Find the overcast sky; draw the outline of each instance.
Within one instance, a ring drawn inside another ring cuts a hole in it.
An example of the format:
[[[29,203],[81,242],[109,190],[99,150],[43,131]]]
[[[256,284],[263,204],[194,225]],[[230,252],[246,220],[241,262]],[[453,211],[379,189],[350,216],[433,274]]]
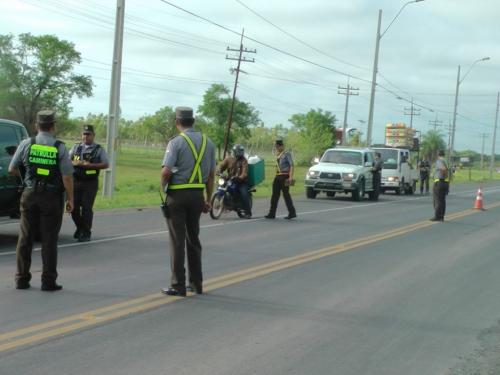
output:
[[[243,63],[238,91],[239,99],[248,102],[258,110],[265,125],[270,126],[280,123],[287,125],[292,114],[306,112],[312,108],[321,108],[335,114],[341,126],[344,116],[345,96],[337,93],[339,85],[346,86],[349,74],[351,87],[359,88],[359,96],[350,96],[348,124],[366,133],[378,13],[382,9],[382,31],[386,28],[405,2],[398,0],[213,0],[167,1],[225,27],[215,26],[160,0],[126,0],[121,106],[124,117],[132,120],[165,106],[187,105],[196,108],[201,104],[203,94],[212,83],[221,82],[232,89],[234,78],[229,69],[237,63],[226,59],[226,47],[238,48],[241,29],[253,40],[244,39],[244,47],[258,52],[246,54],[248,58],[255,58],[255,63]],[[455,149],[481,149],[481,133],[487,133],[485,152],[490,154],[497,93],[500,89],[500,0],[426,0],[406,7],[381,40],[374,117],[373,142],[383,142],[383,126],[388,122],[411,122],[405,111],[412,97],[421,114],[413,120],[413,127],[424,132],[432,128],[428,121],[439,118],[444,133],[452,117],[458,65],[462,66],[462,78],[475,60],[488,56],[491,60],[477,63],[460,85]],[[75,71],[92,76],[95,84],[93,97],[73,101],[73,116],[95,113],[107,113],[109,105],[109,86],[114,34],[116,0],[1,0],[0,5],[0,33],[53,34],[74,43],[84,61]]]

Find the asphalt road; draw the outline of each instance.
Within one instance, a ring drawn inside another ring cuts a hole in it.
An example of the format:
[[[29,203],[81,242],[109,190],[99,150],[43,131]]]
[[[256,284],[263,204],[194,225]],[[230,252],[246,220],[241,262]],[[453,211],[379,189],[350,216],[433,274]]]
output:
[[[280,374],[399,375],[500,373],[500,245],[500,185],[484,185],[486,211],[472,210],[477,185],[452,186],[445,223],[432,223],[432,198],[428,196],[408,196],[382,195],[379,202],[353,202],[342,196],[333,200],[322,196],[314,200],[296,197],[297,220],[264,220],[268,201],[256,200],[253,220],[240,220],[232,213],[217,221],[203,216],[201,235],[204,250],[205,295],[180,298],[163,296],[159,291],[169,280],[168,234],[158,209],[105,211],[96,213],[92,243],[77,243],[72,239],[73,227],[70,218],[65,218],[60,240],[59,280],[64,286],[63,292],[45,293],[39,290],[40,250],[34,252],[32,289],[25,291],[14,290],[16,222],[0,222],[0,375],[55,374],[176,374]]]

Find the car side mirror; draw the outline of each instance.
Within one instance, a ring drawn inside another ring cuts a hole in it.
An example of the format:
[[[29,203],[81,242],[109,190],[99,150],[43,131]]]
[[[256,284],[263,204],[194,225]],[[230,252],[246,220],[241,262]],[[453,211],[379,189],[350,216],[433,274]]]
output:
[[[15,146],[9,146],[5,147],[5,149],[7,153],[9,156],[13,156],[15,154],[17,147],[17,146],[13,145]]]

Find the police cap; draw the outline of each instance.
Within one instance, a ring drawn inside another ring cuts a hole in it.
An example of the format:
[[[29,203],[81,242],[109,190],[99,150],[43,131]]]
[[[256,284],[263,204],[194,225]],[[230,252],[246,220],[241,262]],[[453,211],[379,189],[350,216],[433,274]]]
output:
[[[176,115],[176,119],[182,120],[186,119],[184,120],[194,119],[193,114],[193,109],[189,107],[178,107],[175,109]]]
[[[52,110],[42,110],[37,113],[37,115],[36,120],[38,125],[47,125],[54,124],[55,122],[55,112]]]
[[[283,146],[284,144],[282,139],[276,139],[275,141],[275,145],[278,146]]]
[[[83,126],[83,131],[81,132],[86,133],[90,133],[95,134],[94,128],[93,125],[89,125],[87,124]]]

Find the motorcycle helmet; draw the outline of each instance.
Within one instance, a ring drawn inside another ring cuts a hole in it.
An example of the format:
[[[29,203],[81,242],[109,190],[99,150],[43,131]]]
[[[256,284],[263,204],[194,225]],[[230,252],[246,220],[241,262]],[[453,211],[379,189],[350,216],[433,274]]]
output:
[[[244,155],[244,151],[245,151],[243,146],[239,144],[237,144],[233,147],[232,152],[233,150],[233,156],[237,158],[245,156]]]

